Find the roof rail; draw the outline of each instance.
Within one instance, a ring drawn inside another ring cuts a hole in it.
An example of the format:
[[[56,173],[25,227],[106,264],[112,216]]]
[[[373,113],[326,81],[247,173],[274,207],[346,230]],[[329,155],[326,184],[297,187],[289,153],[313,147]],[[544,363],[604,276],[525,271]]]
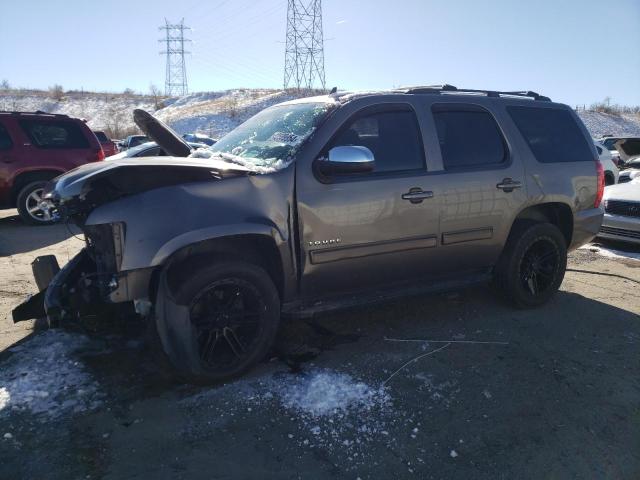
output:
[[[552,101],[547,97],[532,91],[511,91],[507,92],[487,90],[458,88],[452,85],[446,84],[441,85],[419,86],[399,89],[399,91],[409,94],[431,94],[454,93],[463,94],[467,93],[476,94],[482,94],[491,97],[498,98],[503,96],[522,97],[532,98],[533,100],[544,101]]]
[[[0,110],[0,113],[4,114],[25,115],[45,115],[59,117],[63,117],[67,118],[70,117],[66,114],[60,114],[45,112],[40,110],[34,111],[36,112],[22,111],[10,111]]]

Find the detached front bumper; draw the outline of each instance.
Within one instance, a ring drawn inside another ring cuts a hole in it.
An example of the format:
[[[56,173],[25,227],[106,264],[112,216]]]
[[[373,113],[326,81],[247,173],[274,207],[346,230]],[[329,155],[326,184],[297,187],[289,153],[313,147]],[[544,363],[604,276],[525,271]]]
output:
[[[26,320],[46,317],[51,326],[57,325],[65,318],[71,316],[74,304],[78,305],[78,294],[83,294],[78,289],[78,284],[82,277],[83,272],[91,270],[91,260],[84,248],[80,253],[70,260],[65,266],[52,276],[57,269],[57,262],[53,256],[39,257],[32,263],[33,272],[40,291],[18,306],[12,311],[14,323]],[[46,282],[47,277],[51,280]]]
[[[61,269],[54,274],[58,264],[53,256],[39,257],[32,264],[33,272],[40,291],[13,310],[13,321],[15,322],[46,317],[50,326],[57,326],[66,321],[79,321],[88,316],[94,317],[107,313],[112,314],[114,304],[121,304],[135,299],[146,298],[148,294],[148,288],[153,269],[146,269],[109,273],[99,272],[94,260],[85,247]],[[56,265],[52,267],[52,258]]]

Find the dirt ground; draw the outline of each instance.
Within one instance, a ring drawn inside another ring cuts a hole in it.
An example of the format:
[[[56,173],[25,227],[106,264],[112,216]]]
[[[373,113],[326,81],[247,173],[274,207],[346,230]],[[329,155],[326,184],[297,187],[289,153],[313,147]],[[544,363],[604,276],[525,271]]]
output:
[[[311,323],[285,324],[281,342],[304,344],[311,354],[299,365],[273,357],[244,378],[213,389],[175,384],[149,352],[138,329],[122,326],[107,334],[89,337],[76,332],[32,331],[33,324],[12,324],[10,310],[35,288],[29,265],[37,255],[54,253],[64,263],[83,245],[64,226],[26,227],[15,216],[15,211],[0,212],[0,479],[43,478],[190,478],[264,478],[275,479],[316,478],[637,479],[640,475],[640,259],[611,258],[584,248],[572,253],[562,290],[548,305],[535,310],[515,311],[494,297],[487,287],[420,298],[355,312],[326,315]],[[331,399],[350,408],[323,410]]]

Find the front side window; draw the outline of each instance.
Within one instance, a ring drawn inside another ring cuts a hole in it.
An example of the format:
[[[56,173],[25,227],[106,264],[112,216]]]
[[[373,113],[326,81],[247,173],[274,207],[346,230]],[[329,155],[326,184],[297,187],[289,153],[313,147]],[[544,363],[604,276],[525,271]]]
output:
[[[9,136],[8,132],[5,127],[1,124],[0,125],[0,150],[9,150],[12,146],[13,144],[10,136]]]
[[[475,168],[494,165],[499,165],[505,162],[507,158],[507,151],[503,137],[492,115],[480,107],[452,105],[434,105],[432,109],[442,157],[444,169],[449,170]]]
[[[21,120],[20,125],[27,134],[33,145],[40,148],[47,149],[66,149],[89,148],[89,142],[78,125],[72,122],[55,122],[35,120]]]
[[[567,110],[555,108],[525,107],[510,106],[507,110],[522,135],[525,139],[538,162],[547,163],[594,161],[594,157],[589,142],[578,126],[575,119]]]
[[[330,143],[328,149],[338,146],[365,146],[373,153],[375,161],[374,173],[379,172],[396,172],[423,169],[425,164],[424,151],[419,127],[414,111],[407,109],[392,110],[362,115],[349,121],[343,126],[338,134]]]

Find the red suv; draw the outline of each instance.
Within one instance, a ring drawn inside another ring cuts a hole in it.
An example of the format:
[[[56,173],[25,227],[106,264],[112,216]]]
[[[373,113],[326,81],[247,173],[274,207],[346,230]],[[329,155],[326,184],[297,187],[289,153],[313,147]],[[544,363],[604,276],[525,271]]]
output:
[[[57,213],[50,202],[41,197],[44,186],[50,180],[62,173],[84,164],[103,160],[105,156],[100,144],[95,135],[83,121],[63,115],[39,112],[33,113],[0,111],[0,208],[17,208],[20,215],[25,222],[39,225],[53,223],[58,219]]]
[[[101,145],[105,155],[105,158],[119,153],[118,149],[114,141],[113,141],[102,131],[95,131],[93,132],[96,136]]]

